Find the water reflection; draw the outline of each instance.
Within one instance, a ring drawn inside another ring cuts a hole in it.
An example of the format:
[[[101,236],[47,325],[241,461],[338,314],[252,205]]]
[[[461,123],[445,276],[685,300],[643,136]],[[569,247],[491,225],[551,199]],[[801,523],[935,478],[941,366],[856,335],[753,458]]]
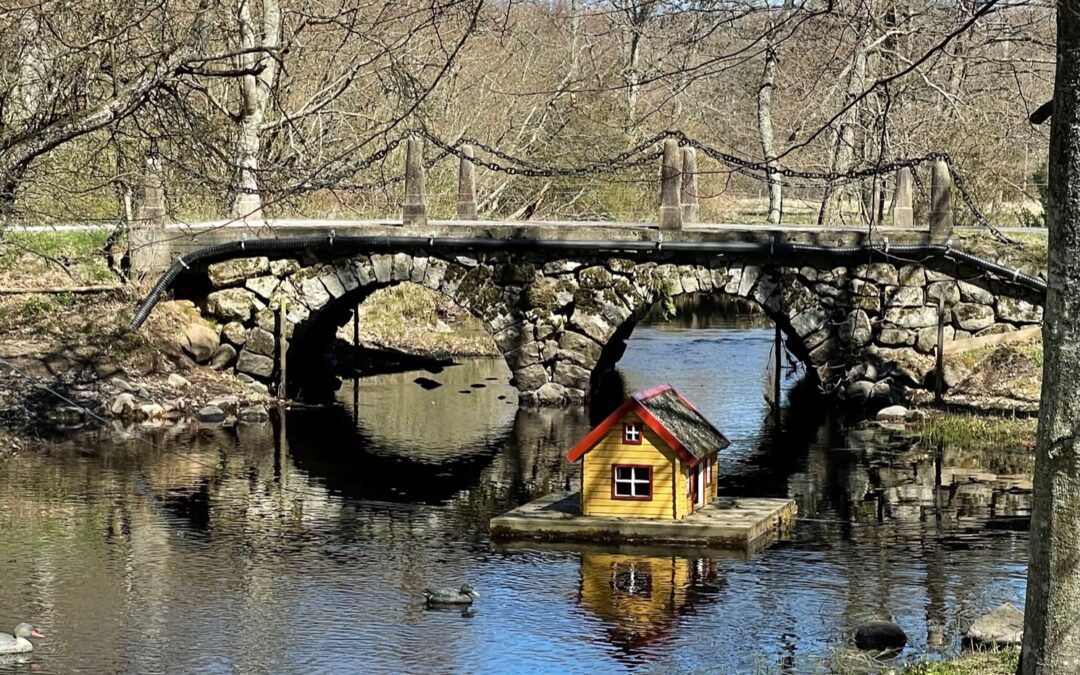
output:
[[[811,405],[813,397],[791,388],[779,426],[769,418],[758,378],[772,340],[771,329],[699,322],[692,331],[638,328],[622,363],[621,378],[630,390],[666,380],[681,390],[735,441],[722,458],[722,493],[795,496],[801,516],[791,540],[748,559],[716,552],[538,545],[492,549],[485,532],[491,516],[579,479],[562,455],[591,428],[588,411],[522,410],[498,398],[506,380],[474,363],[465,370],[363,379],[354,398],[351,381],[344,384],[335,407],[294,410],[275,422],[221,429],[156,429],[144,441],[86,434],[55,445],[48,453],[0,461],[0,628],[31,619],[50,635],[25,665],[0,664],[0,673],[34,666],[42,672],[493,672],[750,671],[759,665],[795,662],[797,671],[823,655],[861,618],[887,612],[914,637],[908,655],[940,645],[928,639],[936,626],[946,626],[944,649],[956,649],[959,620],[1003,601],[1022,602],[1026,534],[1008,529],[1028,511],[1027,460],[1005,452],[923,448],[915,438],[892,430],[849,428]],[[473,618],[424,610],[420,592],[427,585],[458,585],[467,580],[482,592]],[[444,383],[432,390],[412,381],[421,375]],[[486,384],[466,395],[464,382]]]

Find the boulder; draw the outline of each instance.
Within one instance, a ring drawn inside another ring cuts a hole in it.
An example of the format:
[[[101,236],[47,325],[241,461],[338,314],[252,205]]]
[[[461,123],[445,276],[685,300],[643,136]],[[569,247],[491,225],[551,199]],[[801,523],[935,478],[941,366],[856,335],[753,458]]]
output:
[[[110,406],[110,411],[113,415],[118,417],[129,416],[137,409],[137,404],[134,396],[130,393],[125,392],[120,394],[115,398]]]
[[[266,301],[270,301],[274,292],[278,287],[280,283],[278,277],[268,275],[266,276],[256,277],[247,279],[244,285],[245,288],[251,291],[261,298]]]
[[[898,270],[893,266],[886,263],[871,263],[857,266],[854,271],[855,277],[885,285],[890,285],[894,286],[899,285]]]
[[[541,386],[535,393],[536,402],[542,405],[560,405],[573,399],[568,393],[567,388],[560,384],[550,382]]]
[[[1024,613],[1011,604],[1007,603],[978,618],[974,622],[963,635],[964,639],[970,642],[987,647],[1016,646],[1021,644],[1023,635],[1024,621]]]
[[[181,348],[197,363],[207,363],[220,343],[218,333],[203,323],[188,323],[183,329],[180,342]]]
[[[903,328],[920,328],[938,325],[938,311],[936,307],[918,307],[916,308],[891,308],[886,310],[884,317],[885,321]]]
[[[867,380],[858,380],[847,385],[844,391],[844,397],[846,400],[862,402],[869,399],[875,383]]]
[[[219,407],[212,405],[207,405],[200,409],[196,414],[196,418],[200,423],[211,424],[215,424],[223,422],[226,417],[226,413]]]
[[[270,262],[270,273],[277,277],[281,278],[294,273],[300,270],[300,265],[296,260],[290,259],[282,259]]]
[[[932,304],[937,304],[939,300],[943,300],[946,307],[951,306],[960,302],[961,298],[961,292],[958,284],[954,281],[941,281],[929,284],[926,289],[926,293],[927,301]]]
[[[269,419],[269,414],[265,407],[261,406],[249,406],[240,410],[237,414],[238,420],[245,422],[262,422]]]
[[[171,373],[167,379],[167,384],[171,387],[178,389],[187,388],[192,384],[185,378],[177,373]]]
[[[236,367],[238,371],[263,378],[268,378],[272,375],[274,368],[274,360],[267,356],[253,353],[245,349],[240,352],[238,357]]]
[[[117,389],[123,392],[130,392],[135,390],[136,388],[124,379],[117,377],[110,378],[110,384]]]
[[[992,325],[995,321],[994,309],[986,305],[971,303],[961,303],[954,306],[952,310],[954,325],[958,328],[973,332],[979,331]]]
[[[858,309],[849,313],[846,320],[842,323],[838,329],[838,334],[841,340],[854,347],[860,347],[869,343],[872,337],[872,326],[869,318],[867,314],[864,310]]]
[[[232,345],[223,343],[215,351],[210,361],[211,368],[219,371],[229,367],[233,363],[237,356],[237,350]]]
[[[893,405],[880,409],[876,415],[876,419],[881,420],[902,420],[906,419],[909,413],[908,409],[906,407],[899,405]]]
[[[255,298],[254,294],[249,291],[238,288],[231,288],[214,292],[207,296],[207,311],[211,314],[226,321],[236,321],[245,322],[251,319]]]
[[[247,331],[247,336],[244,345],[245,350],[258,354],[271,357],[275,354],[276,342],[275,336],[271,332],[258,328],[253,328]]]
[[[922,288],[917,286],[890,286],[885,288],[886,307],[917,307],[924,305],[924,292]]]
[[[230,343],[238,347],[242,346],[246,340],[247,330],[244,325],[239,322],[233,321],[226,324],[222,329],[222,337]],[[272,313],[270,309],[261,310]]]
[[[224,396],[208,401],[206,405],[209,406],[219,408],[227,414],[236,414],[238,409],[239,402],[239,398],[235,396]]]
[[[161,417],[164,415],[165,411],[164,407],[156,403],[148,403],[140,406],[139,408],[141,416],[147,419],[156,419]]]
[[[907,644],[907,634],[897,625],[888,621],[875,620],[866,622],[857,627],[854,638],[856,647],[863,650],[900,650]]]
[[[215,289],[242,283],[245,279],[269,273],[271,268],[268,258],[264,257],[247,258],[235,259],[209,265],[207,269],[208,275]]]
[[[538,364],[534,364],[518,370],[514,372],[513,379],[516,386],[523,391],[529,391],[538,389],[549,381],[549,377],[544,367]]]
[[[996,302],[997,312],[998,317],[1004,320],[1019,323],[1037,323],[1042,321],[1043,308],[1026,301],[1002,296],[998,298]]]

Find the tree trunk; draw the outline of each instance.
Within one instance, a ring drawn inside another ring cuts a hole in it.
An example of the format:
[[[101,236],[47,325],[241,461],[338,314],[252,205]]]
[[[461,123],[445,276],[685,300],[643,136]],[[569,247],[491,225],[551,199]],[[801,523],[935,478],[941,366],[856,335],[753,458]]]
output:
[[[776,50],[770,46],[766,50],[764,67],[758,92],[757,105],[757,119],[762,149],[769,172],[767,176],[769,202],[766,223],[779,225],[781,217],[782,189],[779,176],[771,171],[777,168],[776,154],[774,144],[772,120],[772,94],[775,87],[775,76],[777,65]]]
[[[277,63],[274,57],[253,51],[258,47],[268,50],[276,49],[280,42],[281,14],[278,0],[262,0],[262,28],[260,37],[256,35],[250,9],[251,0],[239,0],[237,17],[239,26],[241,48],[247,52],[238,57],[240,67],[251,72],[261,64],[263,69],[257,74],[245,74],[240,79],[240,109],[237,126],[237,180],[236,193],[231,212],[233,218],[262,218],[262,202],[259,179],[262,128],[275,83]]]
[[[1044,368],[1037,443],[1024,637],[1021,661],[1022,674],[1080,672],[1080,296],[1075,289],[1080,288],[1080,0],[1060,0],[1057,10],[1057,63],[1049,158],[1048,261],[1049,282],[1044,317]]]

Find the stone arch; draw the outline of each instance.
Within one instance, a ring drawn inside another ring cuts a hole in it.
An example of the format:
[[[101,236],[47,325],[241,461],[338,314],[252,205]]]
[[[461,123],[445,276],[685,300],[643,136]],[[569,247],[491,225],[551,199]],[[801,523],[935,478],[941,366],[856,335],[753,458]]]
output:
[[[284,304],[284,334],[289,339],[298,338],[336,309],[345,306],[354,306],[377,289],[405,282],[413,282],[446,295],[456,304],[478,318],[493,336],[505,335],[496,342],[504,353],[519,347],[511,336],[505,336],[507,326],[524,321],[515,309],[523,280],[507,263],[490,263],[463,256],[445,258],[398,252],[356,255],[303,265],[293,258],[270,260],[265,257],[238,259],[208,266],[208,273],[215,290],[206,297],[206,309],[209,315],[224,324],[221,336],[237,352],[232,365],[242,375],[269,383],[277,378],[280,349],[278,342],[277,310]]]
[[[727,295],[755,303],[786,333],[788,349],[809,366],[823,387],[853,398],[896,398],[910,387],[926,387],[926,373],[896,363],[911,354],[922,359],[935,348],[939,299],[945,303],[946,338],[1014,329],[1041,321],[1041,306],[914,264],[873,263],[833,267],[820,260],[807,259],[802,267],[762,265],[751,258],[712,256],[674,260],[668,253],[658,254],[659,262],[590,254],[501,253],[481,257],[424,255],[400,250],[302,262],[292,259],[244,258],[210,265],[207,271],[214,290],[206,298],[207,313],[223,323],[222,337],[233,354],[223,365],[262,382],[272,382],[277,374],[275,308],[286,302],[285,333],[291,337],[329,309],[381,287],[411,281],[443,294],[482,321],[507,363],[524,402],[555,404],[585,400],[592,386],[595,373],[614,364],[634,325],[662,298],[695,293]]]

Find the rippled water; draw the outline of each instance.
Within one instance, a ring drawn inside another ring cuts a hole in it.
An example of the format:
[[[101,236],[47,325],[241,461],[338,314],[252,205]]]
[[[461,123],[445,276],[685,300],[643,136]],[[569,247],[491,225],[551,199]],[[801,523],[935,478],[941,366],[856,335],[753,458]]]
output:
[[[781,425],[770,418],[761,393],[773,332],[741,320],[713,320],[703,324],[639,327],[619,368],[628,390],[670,381],[735,441],[723,455],[721,491],[728,494],[794,496],[801,512],[792,540],[750,557],[716,551],[537,545],[492,546],[486,521],[510,507],[577,480],[561,455],[591,427],[588,412],[519,410],[502,363],[472,362],[437,372],[412,372],[345,382],[332,409],[291,411],[279,423],[212,430],[162,430],[127,441],[105,434],[60,440],[49,453],[0,461],[0,631],[30,619],[49,635],[29,659],[0,661],[0,671],[173,673],[360,672],[755,672],[787,666],[802,672],[831,654],[858,620],[889,613],[913,638],[901,659],[957,647],[957,624],[1003,601],[1022,602],[1027,535],[995,528],[1001,517],[1027,509],[1021,482],[1003,476],[1028,469],[1030,460],[1001,453],[926,452],[905,438],[843,428],[801,390],[790,391]],[[473,616],[424,609],[419,592],[427,585],[453,585],[470,581],[481,593]],[[945,625],[945,643],[927,642],[930,624]],[[597,402],[594,420],[615,402]]]

